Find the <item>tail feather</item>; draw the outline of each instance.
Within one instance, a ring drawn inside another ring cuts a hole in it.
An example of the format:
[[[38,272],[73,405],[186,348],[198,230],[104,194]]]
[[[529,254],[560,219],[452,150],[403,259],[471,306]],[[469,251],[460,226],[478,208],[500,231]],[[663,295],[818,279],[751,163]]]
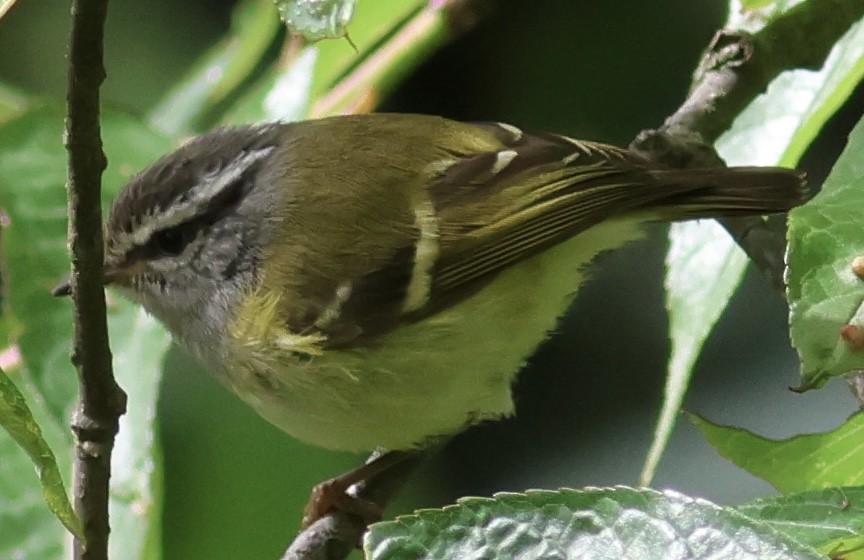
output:
[[[653,203],[664,219],[677,220],[705,217],[725,217],[786,212],[808,200],[811,195],[805,174],[793,170],[773,167],[733,167],[725,169],[658,170],[650,172],[658,182],[669,184],[688,184],[693,187]]]

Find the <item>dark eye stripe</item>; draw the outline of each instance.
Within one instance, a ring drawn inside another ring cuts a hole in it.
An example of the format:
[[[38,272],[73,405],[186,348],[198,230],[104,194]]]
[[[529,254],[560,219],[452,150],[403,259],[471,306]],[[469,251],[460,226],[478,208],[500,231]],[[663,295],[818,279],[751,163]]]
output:
[[[242,201],[244,193],[251,187],[252,182],[241,179],[226,188],[203,208],[199,214],[190,220],[176,226],[154,232],[145,244],[132,250],[135,258],[150,260],[157,258],[175,256],[182,254],[186,247],[198,237],[199,233],[210,228],[227,214],[234,210],[238,204]]]

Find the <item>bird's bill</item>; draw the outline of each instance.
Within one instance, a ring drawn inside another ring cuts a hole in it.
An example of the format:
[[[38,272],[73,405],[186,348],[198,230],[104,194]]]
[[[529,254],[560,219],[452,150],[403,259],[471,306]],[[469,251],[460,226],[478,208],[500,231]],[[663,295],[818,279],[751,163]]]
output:
[[[52,289],[51,294],[56,297],[66,297],[71,296],[71,273],[70,273]],[[118,282],[121,278],[129,276],[129,270],[106,270],[104,276],[104,285],[107,286]]]

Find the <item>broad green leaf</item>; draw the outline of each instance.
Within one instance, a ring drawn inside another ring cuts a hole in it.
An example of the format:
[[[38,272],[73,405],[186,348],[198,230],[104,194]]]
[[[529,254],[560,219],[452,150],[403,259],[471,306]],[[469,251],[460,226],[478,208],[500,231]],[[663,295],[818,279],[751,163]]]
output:
[[[327,38],[337,38],[345,36],[347,32],[347,25],[351,21],[355,5],[355,0],[274,0],[281,18],[292,33],[298,34],[308,40],[314,41]]]
[[[70,502],[53,452],[44,438],[42,432],[22,394],[4,371],[0,370],[0,424],[27,454],[36,467],[45,500],[49,508],[65,527],[79,538],[83,537],[81,522],[76,515]]]
[[[670,244],[666,260],[667,269],[665,282],[666,302],[670,323],[671,351],[662,407],[651,446],[640,476],[640,485],[649,485],[673,429],[691,377],[693,367],[704,343],[740,282],[748,258],[730,239],[725,230],[713,220],[672,224],[669,235]]]
[[[491,558],[503,559],[546,558],[638,559],[642,560],[700,558],[747,560],[824,558],[812,548],[766,524],[759,523],[733,510],[671,491],[637,490],[619,487],[608,489],[530,491],[523,494],[499,494],[492,498],[464,498],[455,505],[438,510],[426,510],[388,522],[373,525],[365,538],[364,549],[368,558],[376,560],[395,558]]]
[[[20,323],[11,315],[5,296],[7,291],[8,281],[6,274],[5,261],[3,248],[4,242],[4,230],[8,225],[8,217],[0,206],[0,369],[12,369],[21,363],[20,351],[14,342],[15,338],[20,332]]]
[[[50,297],[50,289],[69,269],[66,247],[65,152],[62,143],[63,107],[51,105],[35,108],[0,126],[0,206],[9,214],[11,223],[5,235],[6,265],[10,279],[9,304],[23,331],[18,341],[24,362],[32,380],[33,394],[43,402],[50,415],[50,424],[65,426],[77,395],[77,380],[69,358],[72,343],[71,302]],[[148,537],[160,524],[161,496],[149,487],[160,475],[159,452],[152,423],[163,354],[167,344],[164,332],[140,316],[140,311],[129,303],[109,299],[109,329],[117,379],[129,394],[128,416],[121,421],[121,430],[116,443],[111,507],[116,522],[112,532],[116,558],[140,558]],[[105,202],[109,201],[131,175],[171,148],[171,142],[130,116],[105,109],[102,120],[103,141],[110,164],[103,177]],[[72,445],[68,434],[65,445]]]
[[[807,491],[831,487],[864,485],[864,412],[859,412],[849,418],[844,424],[832,431],[823,433],[799,435],[783,440],[768,439],[741,428],[717,425],[692,414],[691,420],[721,455],[752,474],[767,481],[780,491],[786,493]]]
[[[428,5],[425,0],[413,0],[397,3],[370,0],[359,4],[352,24],[350,45],[347,41],[326,41],[307,47],[289,59],[276,62],[250,87],[237,91],[237,99],[229,104],[221,120],[225,124],[235,124],[279,120],[298,120],[308,115],[319,116],[358,109],[370,109],[421,60],[446,41],[449,35],[446,25],[445,7]]]
[[[248,79],[258,66],[264,54],[276,37],[279,26],[272,0],[243,0],[234,8],[230,32],[203,56],[186,78],[176,85],[150,113],[148,120],[155,128],[173,136],[192,133],[202,126],[202,121],[214,107],[236,91],[239,86]]]
[[[864,190],[864,118],[851,133],[845,150],[838,160],[818,196],[804,206],[793,210],[789,218],[788,295],[790,306],[790,330],[793,343],[802,359],[802,388],[817,388],[831,377],[864,368],[864,353],[854,334],[864,327],[864,281],[852,271],[852,260],[864,253],[864,228],[857,211],[864,203],[861,194]]]
[[[864,534],[864,486],[845,488],[830,488],[785,496],[764,498],[736,507],[738,511],[751,518],[770,525],[779,531],[794,536],[797,540],[818,548],[824,552],[833,547],[840,545],[839,541],[849,541],[858,536]]]

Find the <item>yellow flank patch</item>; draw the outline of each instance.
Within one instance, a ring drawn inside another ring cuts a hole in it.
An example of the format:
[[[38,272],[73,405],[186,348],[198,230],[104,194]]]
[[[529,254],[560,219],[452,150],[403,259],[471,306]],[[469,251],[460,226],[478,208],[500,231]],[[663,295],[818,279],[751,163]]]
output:
[[[286,328],[285,318],[280,316],[282,312],[280,304],[281,295],[270,290],[259,288],[244,298],[229,328],[229,340],[236,341],[239,350],[244,350],[258,356],[283,356],[287,353],[295,353],[316,356],[323,354],[324,350],[321,344],[326,340],[326,336],[320,333],[300,334],[291,332]]]

